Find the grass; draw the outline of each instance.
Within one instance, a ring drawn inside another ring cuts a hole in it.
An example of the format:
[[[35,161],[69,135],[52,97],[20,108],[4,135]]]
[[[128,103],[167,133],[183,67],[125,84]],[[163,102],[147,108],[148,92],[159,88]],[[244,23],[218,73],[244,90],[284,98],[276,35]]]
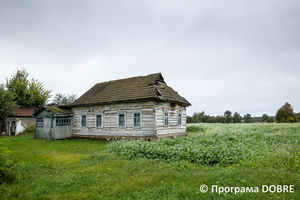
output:
[[[205,164],[193,163],[185,159],[179,159],[172,161],[167,161],[160,159],[136,158],[132,160],[114,153],[109,152],[111,145],[107,142],[96,140],[82,140],[76,139],[66,140],[48,141],[41,139],[33,139],[32,133],[13,137],[8,140],[0,139],[0,146],[6,146],[11,152],[18,164],[19,179],[12,183],[5,183],[0,186],[0,199],[300,199],[299,149],[300,129],[300,124],[193,124],[201,127],[199,132],[189,133],[191,138],[203,138],[211,142],[213,138],[232,137],[236,145],[243,149],[243,153],[235,164]],[[260,193],[224,193],[211,192],[211,185],[217,185],[221,187],[259,187]],[[261,193],[261,185],[294,185],[294,193]],[[206,193],[201,193],[198,188],[203,184],[207,184],[210,190]],[[178,140],[188,140],[186,137]]]

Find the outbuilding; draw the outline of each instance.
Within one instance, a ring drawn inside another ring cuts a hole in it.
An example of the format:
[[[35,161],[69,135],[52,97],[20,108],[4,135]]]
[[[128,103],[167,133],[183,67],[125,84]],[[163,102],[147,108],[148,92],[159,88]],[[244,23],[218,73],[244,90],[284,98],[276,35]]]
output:
[[[51,106],[45,106],[41,108],[34,113],[34,115],[36,118],[36,124],[34,136],[36,138],[44,138],[48,140],[53,139],[61,139],[70,138],[72,133],[72,118],[73,114],[70,110],[58,107],[58,106],[53,105]]]
[[[13,114],[7,118],[4,122],[0,122],[0,135],[3,131],[4,132],[8,133],[9,136],[12,136],[17,135],[25,130],[29,125],[34,124],[35,124],[35,117],[34,119],[33,114],[37,109],[35,108],[25,108],[17,107],[13,109]]]

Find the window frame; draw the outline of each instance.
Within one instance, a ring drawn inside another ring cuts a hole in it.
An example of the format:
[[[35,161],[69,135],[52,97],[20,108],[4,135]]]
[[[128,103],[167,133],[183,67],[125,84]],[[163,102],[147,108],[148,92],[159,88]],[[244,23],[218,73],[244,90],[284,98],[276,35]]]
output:
[[[165,127],[168,127],[169,125],[169,110],[164,110],[163,115],[164,113],[163,118],[163,123]],[[167,114],[167,119],[166,116],[166,112]],[[166,122],[166,118],[167,120],[167,125]]]
[[[97,112],[99,113],[95,113],[95,127],[98,128],[103,128],[103,113],[101,112]],[[101,122],[100,126],[97,126],[97,118],[98,116],[102,116],[100,118]]]
[[[126,128],[126,111],[119,111],[117,112],[118,116],[118,128]],[[124,115],[124,126],[120,126],[120,115]]]
[[[182,113],[183,112],[179,111],[177,113],[177,126],[182,126]],[[179,122],[179,118],[180,120],[180,125]],[[180,118],[179,116],[180,114]]]
[[[36,118],[36,127],[43,127],[44,123],[44,117],[43,116],[39,116],[37,117]]]
[[[81,121],[80,119],[81,123],[81,127],[85,127],[86,129],[88,120],[87,117],[87,113],[82,113],[81,116]],[[83,118],[85,115],[85,126],[83,126]]]
[[[132,123],[133,128],[141,128],[142,126],[142,114],[141,110],[134,110],[136,111],[132,111],[132,117],[133,125]],[[139,125],[137,126],[135,126],[135,117],[134,116],[135,114],[139,114]]]

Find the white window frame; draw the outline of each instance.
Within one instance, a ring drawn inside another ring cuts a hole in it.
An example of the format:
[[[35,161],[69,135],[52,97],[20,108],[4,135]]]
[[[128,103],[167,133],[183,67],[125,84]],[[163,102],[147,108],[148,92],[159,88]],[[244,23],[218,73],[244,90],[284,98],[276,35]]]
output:
[[[103,113],[101,112],[97,112],[99,113],[95,113],[95,127],[98,128],[102,128],[103,126]],[[101,116],[100,119],[101,119],[101,123],[100,126],[97,126],[97,116]]]
[[[163,115],[163,121],[164,119],[163,123],[165,127],[168,127],[169,125],[169,110],[164,110]],[[166,118],[167,120],[168,123],[166,125]],[[167,119],[166,116],[166,112],[167,114]]]
[[[82,113],[81,116],[81,121],[80,119],[81,127],[87,127],[88,123],[87,125],[88,120],[87,117],[88,118],[87,115],[87,113]],[[85,126],[82,125],[83,119],[83,115],[84,117],[85,115],[86,119]]]
[[[178,111],[177,116],[177,126],[182,126],[182,112],[180,111]],[[179,122],[179,118],[180,120],[180,125]],[[180,118],[179,116],[180,114]]]
[[[118,113],[118,128],[126,128],[126,112],[124,111],[118,111],[117,115]],[[120,126],[120,115],[124,115],[124,126]]]
[[[142,126],[142,114],[141,110],[135,110],[137,111],[133,111],[132,114],[133,128],[141,128]],[[134,115],[136,114],[140,114],[140,122],[139,126],[135,126],[134,121]]]

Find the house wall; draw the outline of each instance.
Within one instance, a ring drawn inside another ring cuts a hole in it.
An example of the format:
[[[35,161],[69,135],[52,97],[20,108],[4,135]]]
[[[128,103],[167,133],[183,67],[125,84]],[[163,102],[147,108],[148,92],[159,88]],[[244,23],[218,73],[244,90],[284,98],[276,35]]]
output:
[[[152,137],[157,135],[161,135],[178,133],[182,133],[186,132],[186,107],[176,104],[165,103],[152,101],[147,102],[131,103],[113,104],[94,106],[76,107],[72,109],[73,114],[74,112],[73,121],[72,133],[75,137],[76,135],[85,136],[118,136],[124,137],[128,136],[137,137]],[[141,111],[141,121],[142,123],[140,128],[133,128],[133,111]],[[126,128],[118,128],[118,112],[126,112]],[[96,113],[102,113],[103,117],[103,124],[102,128],[96,128]],[[164,126],[164,110],[169,110],[169,126]],[[81,118],[82,114],[87,114],[87,127],[81,127]],[[177,125],[178,112],[181,112],[182,118],[182,125]]]
[[[35,127],[35,131],[34,138],[43,138],[44,137],[43,134],[43,127]]]
[[[156,132],[155,127],[155,112],[154,110],[155,102],[151,101],[146,102],[130,103],[115,104],[111,104],[95,106],[77,107],[73,108],[72,111],[74,113],[73,120],[72,134],[76,136],[77,135],[90,136],[117,136],[121,137],[130,136],[136,137],[134,136],[155,136]],[[133,127],[133,111],[141,111],[141,127]],[[126,123],[125,128],[118,128],[118,112],[126,112]],[[96,113],[102,113],[103,117],[103,121],[102,128],[96,128]],[[87,114],[87,127],[81,127],[81,114]]]
[[[21,120],[23,120],[21,121],[27,125],[27,126],[33,124],[37,123],[36,122],[36,119],[33,117],[17,117]]]
[[[156,118],[156,123],[155,123],[157,135],[168,134],[178,133],[182,133],[186,132],[186,107],[176,104],[175,103],[172,107],[170,103],[158,102],[155,108],[156,112],[155,116]],[[166,109],[169,113],[169,125],[167,126],[164,125],[164,112]],[[181,112],[181,125],[178,125],[177,121],[178,119],[178,112]]]

